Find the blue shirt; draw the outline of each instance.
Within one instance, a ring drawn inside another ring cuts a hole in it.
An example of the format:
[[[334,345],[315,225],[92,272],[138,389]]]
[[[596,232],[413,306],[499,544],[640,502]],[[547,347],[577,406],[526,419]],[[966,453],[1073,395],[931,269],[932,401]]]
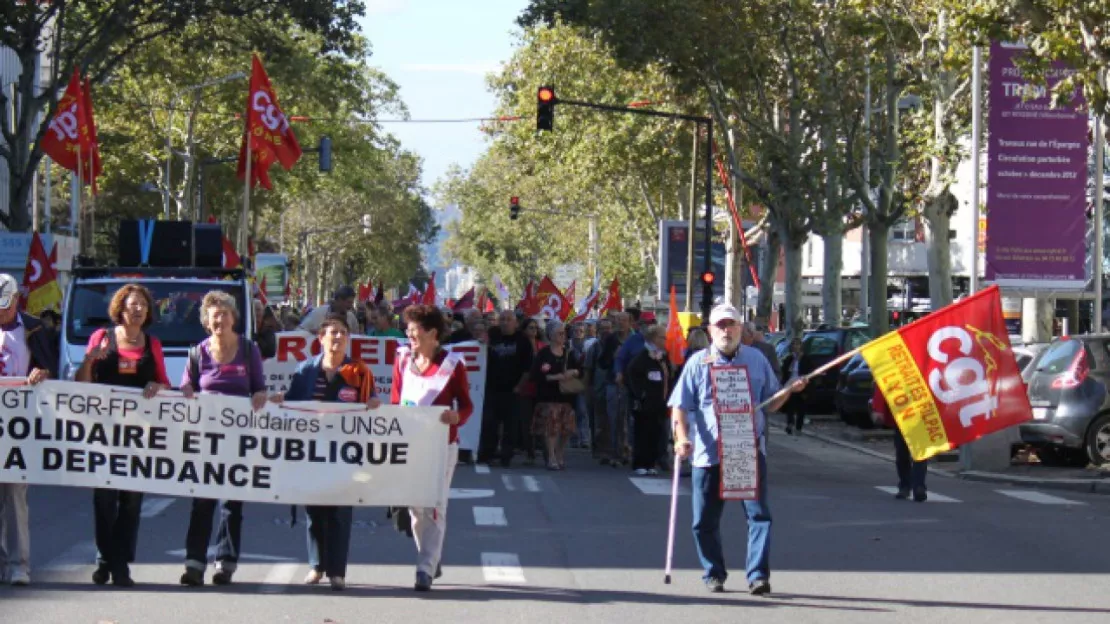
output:
[[[646,349],[646,340],[641,332],[635,331],[629,335],[616,354],[614,362],[614,368],[615,372],[623,374],[626,368],[637,355]]]
[[[754,400],[757,405],[768,399],[780,390],[780,383],[765,356],[754,348],[741,345],[733,358],[729,359],[711,347],[709,351],[702,350],[690,355],[668,402],[668,406],[682,408],[686,413],[686,422],[693,447],[692,466],[702,468],[717,465],[719,461],[718,440],[718,423],[712,407],[712,390],[709,373],[711,365],[735,365],[746,366]],[[761,448],[765,447],[765,416],[762,410],[757,410],[755,425]]]

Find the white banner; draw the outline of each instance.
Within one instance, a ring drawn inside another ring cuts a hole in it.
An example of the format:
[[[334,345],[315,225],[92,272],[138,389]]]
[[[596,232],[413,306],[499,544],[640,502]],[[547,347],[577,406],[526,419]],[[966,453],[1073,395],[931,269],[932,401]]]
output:
[[[718,449],[721,468],[720,493],[721,500],[753,500],[758,498],[759,486],[758,461],[758,439],[756,435],[754,401],[749,381],[748,370],[745,366],[723,366],[715,365],[710,368],[713,408],[717,419],[718,433]]]
[[[465,362],[474,411],[467,423],[459,430],[460,448],[476,452],[479,445],[487,368],[486,346],[474,341],[444,346],[446,350],[462,354]],[[315,335],[304,331],[277,333],[277,348],[275,357],[264,361],[264,370],[267,384],[272,392],[285,392],[292,377],[301,362],[320,353],[320,345]],[[376,392],[383,402],[389,403],[395,354],[404,339],[373,337],[357,335],[351,337],[348,354],[353,360],[363,362],[370,367],[375,379]]]
[[[375,411],[338,403],[291,402],[252,413],[248,398],[200,394],[189,400],[170,390],[147,401],[136,389],[50,380],[36,386],[0,386],[0,482],[110,488],[178,496],[289,504],[429,507],[437,504],[446,470],[447,427],[438,420],[443,408],[382,406]]]

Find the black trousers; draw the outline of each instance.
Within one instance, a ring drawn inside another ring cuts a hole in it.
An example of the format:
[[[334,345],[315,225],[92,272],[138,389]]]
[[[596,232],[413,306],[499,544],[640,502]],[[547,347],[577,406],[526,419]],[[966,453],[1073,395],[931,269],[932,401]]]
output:
[[[494,391],[486,395],[483,411],[478,460],[485,463],[496,457],[504,461],[510,460],[514,449],[514,443],[519,433],[519,397],[513,392]]]
[[[792,396],[784,406],[783,410],[786,417],[786,427],[795,429],[796,431],[801,432],[804,424],[805,416],[805,405],[804,398],[800,396]]]
[[[98,565],[106,566],[114,571],[122,572],[127,570],[128,564],[134,561],[138,535],[143,497],[143,493],[120,490],[99,488],[94,490],[93,500],[94,512],[95,540],[98,552],[97,557]]]
[[[648,409],[633,412],[633,469],[654,469],[659,459],[660,441],[663,435],[666,410],[654,410]]]
[[[217,544],[216,559],[222,569],[230,572],[235,571],[240,551],[243,503],[239,501],[218,501],[211,499],[194,498],[192,502],[192,507],[186,540],[186,567],[204,570],[207,564],[207,553],[213,526],[213,516],[218,503],[220,508],[220,520],[217,532]]]

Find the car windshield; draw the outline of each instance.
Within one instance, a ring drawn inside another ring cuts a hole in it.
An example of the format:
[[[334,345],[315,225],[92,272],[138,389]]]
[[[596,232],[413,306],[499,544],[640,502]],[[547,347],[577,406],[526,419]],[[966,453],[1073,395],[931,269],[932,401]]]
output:
[[[1082,347],[1078,340],[1063,340],[1049,346],[1043,353],[1036,367],[1036,372],[1050,374],[1059,374],[1065,372],[1071,365],[1077,353]]]
[[[812,334],[805,343],[805,354],[813,356],[822,356],[835,355],[837,351],[838,345],[835,335],[827,334]]]
[[[182,280],[141,281],[151,292],[154,299],[153,322],[147,331],[168,347],[187,347],[202,341],[208,336],[200,323],[200,304],[205,294],[214,289],[224,290],[235,298],[240,311],[244,310],[243,287],[237,282],[214,283]],[[86,345],[94,330],[111,325],[108,309],[112,296],[124,283],[77,283],[73,290],[66,317],[66,336],[69,343],[75,345]],[[242,334],[244,322],[241,314],[236,330]]]

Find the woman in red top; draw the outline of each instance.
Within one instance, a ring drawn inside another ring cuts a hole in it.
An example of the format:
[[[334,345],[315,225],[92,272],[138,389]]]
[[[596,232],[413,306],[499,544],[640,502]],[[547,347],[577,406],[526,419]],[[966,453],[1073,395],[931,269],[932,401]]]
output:
[[[169,386],[160,340],[143,331],[152,323],[153,298],[147,289],[137,284],[126,284],[115,293],[109,305],[109,316],[116,326],[95,331],[90,338],[85,359],[76,376],[76,380],[116,386],[142,388],[143,396],[148,399]],[[110,576],[115,585],[129,587],[135,585],[130,575],[129,564],[134,561],[143,496],[141,492],[96,488],[94,492],[94,517],[98,567],[91,577],[98,586],[107,583]]]
[[[458,428],[466,423],[473,410],[465,364],[461,356],[442,349],[440,343],[447,330],[446,321],[440,311],[430,304],[408,307],[403,314],[409,345],[398,349],[394,365],[391,395],[391,404],[413,406],[444,406],[439,420],[450,427],[448,445],[446,449],[446,475],[440,497],[440,505],[433,508],[411,508],[412,529],[418,552],[415,586],[416,591],[428,591],[439,568],[446,528],[446,515],[450,486],[458,456]]]

